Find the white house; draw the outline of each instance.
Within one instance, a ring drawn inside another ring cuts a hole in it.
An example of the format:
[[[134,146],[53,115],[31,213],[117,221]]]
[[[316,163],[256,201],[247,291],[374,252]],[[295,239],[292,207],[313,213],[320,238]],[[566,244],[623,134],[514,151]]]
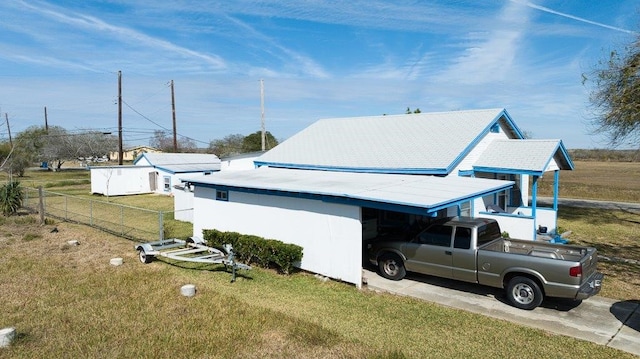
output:
[[[143,153],[137,157],[132,166],[101,166],[91,167],[91,192],[111,196],[150,193],[171,195],[182,189],[175,189],[182,184],[181,177],[205,176],[220,170],[220,160],[216,155],[210,154],[178,153]]]
[[[560,170],[573,170],[573,165],[561,140],[526,140],[505,109],[480,110],[320,120],[256,159],[258,169],[238,172],[220,172],[188,181],[194,186],[194,235],[202,235],[202,230],[212,228],[262,236],[300,245],[305,249],[300,268],[357,285],[361,284],[363,240],[375,236],[380,228],[409,225],[413,221],[456,215],[491,217],[498,220],[502,228],[515,238],[536,239],[538,227],[546,227],[550,233],[556,229],[557,199],[552,208],[541,208],[536,204],[538,179],[544,175],[554,175],[556,200]]]

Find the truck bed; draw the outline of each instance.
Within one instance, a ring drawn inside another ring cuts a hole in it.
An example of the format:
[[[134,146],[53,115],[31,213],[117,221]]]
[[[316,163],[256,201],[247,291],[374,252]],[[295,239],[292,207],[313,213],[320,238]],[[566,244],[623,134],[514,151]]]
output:
[[[528,241],[505,238],[507,239],[500,238],[488,243],[480,248],[486,250],[498,252],[518,254],[530,256],[578,262],[588,253],[585,248],[576,247],[568,245],[562,245],[540,242]]]

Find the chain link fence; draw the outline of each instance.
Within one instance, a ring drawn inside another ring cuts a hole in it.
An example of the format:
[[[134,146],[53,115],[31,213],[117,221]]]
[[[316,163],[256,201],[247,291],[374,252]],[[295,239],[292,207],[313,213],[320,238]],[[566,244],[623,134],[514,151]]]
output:
[[[162,240],[165,235],[165,225],[173,220],[173,212],[156,211],[101,201],[31,188],[26,188],[23,203],[23,207],[35,212],[40,212],[40,194],[41,190],[43,212],[45,216],[58,219],[64,221],[88,225],[128,239],[144,242]],[[168,227],[176,227],[171,222]]]

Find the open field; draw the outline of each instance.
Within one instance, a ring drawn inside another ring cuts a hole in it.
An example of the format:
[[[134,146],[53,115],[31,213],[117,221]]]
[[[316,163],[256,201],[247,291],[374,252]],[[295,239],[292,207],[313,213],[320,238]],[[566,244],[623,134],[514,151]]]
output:
[[[576,161],[574,171],[560,171],[560,179],[559,198],[573,198],[640,203],[640,162],[608,162]],[[553,174],[551,173],[539,180],[539,196],[551,196],[553,187]]]
[[[217,267],[186,267],[157,261],[147,265],[139,264],[131,242],[87,227],[66,223],[51,223],[40,227],[30,215],[2,218],[0,237],[0,280],[1,286],[0,327],[16,327],[17,338],[11,346],[0,350],[0,358],[142,358],[161,357],[184,358],[463,358],[489,357],[550,358],[588,357],[607,358],[633,358],[630,354],[606,347],[408,298],[357,290],[353,286],[330,281],[320,281],[303,272],[284,277],[265,270],[244,271],[235,283],[229,283],[230,274]],[[179,289],[183,284],[196,284],[197,294],[192,298],[181,297]],[[122,256],[125,265],[117,267],[109,265],[109,259]],[[71,246],[66,242],[71,239],[80,241],[80,246]],[[59,232],[50,233],[54,225]]]

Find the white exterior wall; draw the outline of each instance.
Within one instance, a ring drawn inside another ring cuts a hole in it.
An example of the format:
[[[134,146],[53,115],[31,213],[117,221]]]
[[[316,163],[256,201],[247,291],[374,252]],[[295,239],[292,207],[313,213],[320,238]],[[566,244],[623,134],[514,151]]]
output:
[[[458,165],[450,174],[453,175],[458,176],[458,171],[462,170],[463,171],[472,170],[474,165],[489,145],[492,142],[497,139],[508,139],[508,137],[502,130],[498,133],[488,133],[484,138],[480,140],[477,144],[470,152]]]
[[[242,158],[227,160],[221,160],[220,167],[220,171],[229,171],[250,170],[255,169],[254,160],[258,157],[256,156],[252,157]]]
[[[156,172],[152,167],[134,166],[129,167],[96,167],[90,169],[91,177],[91,193],[96,193],[108,196],[127,195],[135,194],[152,193],[149,178],[149,172]]]
[[[300,264],[301,269],[361,286],[362,270],[362,226],[360,220],[360,207],[328,203],[316,200],[236,192],[228,191],[228,201],[215,201],[215,189],[196,186],[194,202],[194,236],[202,236],[202,229],[216,229],[222,231],[234,231],[244,234],[252,234],[268,239],[275,239],[287,243],[297,244],[303,248],[303,258]]]
[[[185,190],[174,189],[174,218],[177,220],[193,223],[193,211],[194,193],[187,188],[183,189]]]

